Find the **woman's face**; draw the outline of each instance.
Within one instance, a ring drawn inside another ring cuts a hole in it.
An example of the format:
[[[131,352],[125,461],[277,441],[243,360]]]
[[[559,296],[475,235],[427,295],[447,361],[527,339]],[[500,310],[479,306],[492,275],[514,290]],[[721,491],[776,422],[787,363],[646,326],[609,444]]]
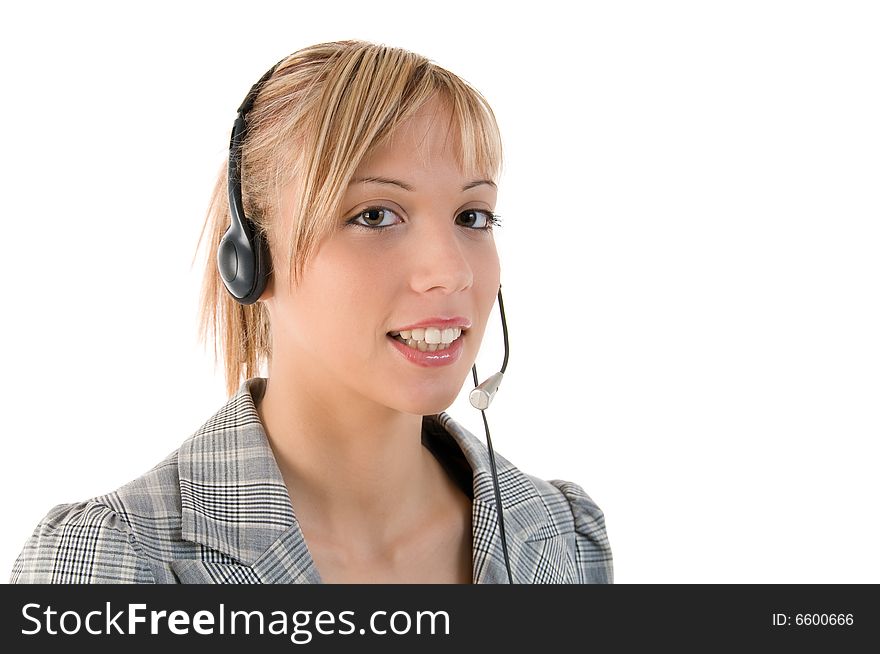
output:
[[[493,235],[489,228],[496,200],[496,186],[489,180],[464,175],[457,165],[452,140],[447,136],[448,113],[434,100],[394,131],[391,138],[362,162],[346,191],[336,231],[323,242],[305,269],[300,285],[290,290],[288,275],[274,276],[268,300],[273,338],[272,375],[281,367],[308,384],[315,397],[333,397],[356,402],[367,401],[407,413],[425,415],[445,410],[456,398],[474,361],[500,286],[500,266]],[[403,334],[429,341],[456,335],[455,325],[465,329],[449,348],[433,351],[429,343],[413,349],[390,335],[424,320],[443,328],[443,320],[453,319],[445,329]]]

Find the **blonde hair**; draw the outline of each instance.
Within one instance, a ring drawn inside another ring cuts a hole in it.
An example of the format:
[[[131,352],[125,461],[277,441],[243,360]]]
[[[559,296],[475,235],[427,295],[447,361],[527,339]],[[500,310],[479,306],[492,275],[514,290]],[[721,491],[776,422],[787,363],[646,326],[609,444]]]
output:
[[[281,62],[259,91],[251,111],[247,114],[248,132],[242,147],[242,195],[246,216],[268,237],[274,268],[285,262],[294,285],[300,280],[305,266],[321,242],[337,225],[342,197],[360,162],[396,128],[435,95],[451,113],[450,127],[459,163],[465,174],[483,174],[495,179],[500,172],[502,157],[500,136],[494,114],[483,96],[463,80],[420,55],[401,49],[360,41],[343,41],[315,45],[295,52]],[[246,379],[259,374],[260,366],[271,358],[271,336],[268,310],[262,302],[242,306],[228,294],[217,272],[216,250],[230,221],[225,162],[212,194],[199,243],[200,247],[207,233],[205,266],[200,305],[199,335],[204,343],[212,342],[215,363],[221,348],[229,396]],[[290,225],[285,244],[276,227],[280,221],[281,189],[295,179],[298,194],[284,223]]]

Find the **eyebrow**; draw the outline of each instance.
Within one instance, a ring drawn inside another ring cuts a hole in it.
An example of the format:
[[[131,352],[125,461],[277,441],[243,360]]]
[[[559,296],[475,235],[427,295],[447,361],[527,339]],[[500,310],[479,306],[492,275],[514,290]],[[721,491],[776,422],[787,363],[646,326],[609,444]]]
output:
[[[477,186],[482,185],[488,185],[494,188],[497,188],[497,186],[493,181],[489,180],[475,180],[470,182],[462,187],[462,191],[466,191]]]
[[[390,178],[373,176],[366,176],[352,179],[349,185],[357,183],[373,183],[398,186],[404,190],[411,192],[415,190],[412,186],[402,181]],[[466,191],[480,185],[488,185],[494,188],[498,187],[492,180],[474,180],[461,187],[462,192]]]

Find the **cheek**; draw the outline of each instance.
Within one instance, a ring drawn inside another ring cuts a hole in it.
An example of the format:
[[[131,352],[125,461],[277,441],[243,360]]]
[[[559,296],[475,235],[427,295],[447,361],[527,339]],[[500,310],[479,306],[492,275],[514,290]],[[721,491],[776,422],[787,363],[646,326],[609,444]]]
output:
[[[496,318],[497,306],[497,299],[500,283],[500,263],[496,252],[493,247],[492,256],[486,256],[482,258],[480,268],[475,271],[475,283],[478,287],[478,294],[480,305],[479,309],[482,314],[485,327],[481,339],[485,331],[495,329],[489,325]]]
[[[500,262],[494,246],[490,252],[484,254],[476,263],[474,268],[475,274],[475,285],[478,285],[481,298],[483,299],[496,297],[500,282]]]
[[[377,257],[369,258],[348,256],[343,258],[327,256],[316,261],[314,267],[309,272],[309,283],[303,287],[305,300],[308,304],[308,314],[321,317],[320,329],[334,341],[337,348],[362,347],[366,341],[381,329],[384,318],[378,313],[388,304],[389,282],[394,276],[393,267]],[[312,325],[307,328],[313,333],[317,325]]]

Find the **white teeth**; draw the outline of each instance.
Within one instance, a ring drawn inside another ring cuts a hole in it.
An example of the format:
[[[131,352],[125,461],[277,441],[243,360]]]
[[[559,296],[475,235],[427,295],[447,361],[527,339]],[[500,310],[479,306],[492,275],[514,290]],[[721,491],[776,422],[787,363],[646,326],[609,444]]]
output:
[[[442,329],[430,327],[425,329],[425,339],[428,344],[452,343],[460,334],[460,329],[458,330],[458,334],[456,334],[456,328],[450,328]]]
[[[436,327],[428,327],[409,330],[403,330],[399,332],[390,332],[391,336],[396,337],[409,346],[424,352],[427,351],[435,351],[447,349],[451,343],[460,337],[463,330],[459,327],[441,329]]]

